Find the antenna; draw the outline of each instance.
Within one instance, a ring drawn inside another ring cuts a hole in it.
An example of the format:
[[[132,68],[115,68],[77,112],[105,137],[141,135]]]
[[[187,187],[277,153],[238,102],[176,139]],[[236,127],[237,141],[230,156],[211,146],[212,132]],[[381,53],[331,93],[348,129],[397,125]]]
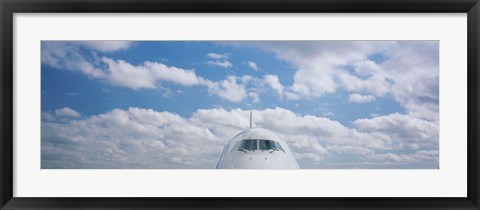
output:
[[[252,128],[252,118],[253,120],[252,115],[252,111],[250,111],[250,128]]]

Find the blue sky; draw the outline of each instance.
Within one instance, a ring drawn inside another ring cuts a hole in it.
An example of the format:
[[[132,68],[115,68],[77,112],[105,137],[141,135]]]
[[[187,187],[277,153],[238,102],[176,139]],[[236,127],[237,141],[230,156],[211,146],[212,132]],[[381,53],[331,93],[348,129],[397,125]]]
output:
[[[276,132],[288,142],[302,168],[438,168],[438,41],[259,41],[255,42],[155,41],[43,41],[41,73],[42,87],[42,168],[212,168],[227,141],[248,126],[248,112],[253,109],[256,126],[267,128]]]

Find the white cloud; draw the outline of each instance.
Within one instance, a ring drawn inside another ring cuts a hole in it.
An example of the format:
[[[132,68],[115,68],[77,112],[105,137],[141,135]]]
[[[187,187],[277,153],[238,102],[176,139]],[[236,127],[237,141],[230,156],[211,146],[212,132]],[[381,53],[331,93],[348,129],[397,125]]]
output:
[[[433,122],[421,119],[413,116],[396,113],[388,115],[375,117],[368,119],[360,119],[353,122],[356,128],[364,132],[383,134],[388,134],[388,138],[391,140],[390,147],[400,149],[415,149],[420,147],[423,148],[430,148],[438,149],[439,129],[438,122]],[[402,141],[394,141],[398,139]]]
[[[256,63],[252,61],[248,61],[247,63],[249,67],[251,67],[253,70],[258,71],[259,69]]]
[[[261,79],[254,79],[250,80],[263,83],[254,85],[268,87],[275,91],[279,96],[291,100],[320,97],[326,94],[334,93],[340,88],[346,89],[352,96],[353,101],[358,98],[353,94],[360,94],[370,99],[370,95],[378,98],[388,94],[404,108],[409,115],[428,120],[438,121],[438,42],[434,41],[389,41],[385,42],[365,41],[328,41],[306,42],[245,42],[241,44],[258,47],[264,50],[274,52],[278,58],[283,60],[293,66],[296,70],[293,76],[294,81],[292,85],[286,86],[281,84],[276,75],[268,75]],[[124,61],[98,56],[94,53],[89,53],[79,50],[80,47],[103,46],[95,42],[89,44],[72,42],[42,42],[42,63],[58,68],[81,72],[89,77],[102,80],[114,85],[128,87],[133,89],[152,88],[158,88],[161,82],[171,82],[186,86],[191,86],[195,85],[206,86],[211,94],[233,102],[239,102],[249,97],[254,101],[260,101],[262,91],[256,90],[252,91],[248,90],[252,83],[232,82],[231,78],[218,81],[209,81],[196,75],[194,70],[180,68],[159,63],[147,61],[138,65],[133,65]],[[228,61],[230,54],[208,53],[207,58],[212,59],[208,63],[226,68],[234,66]],[[124,43],[107,42],[113,47],[105,47],[104,51],[111,49],[121,50],[132,44],[128,42]],[[375,62],[368,56],[377,53],[382,54],[384,61]],[[353,71],[347,71],[345,66],[350,66]],[[234,96],[228,96],[230,91]]]
[[[384,41],[327,41],[305,42],[241,42],[240,44],[258,47],[264,50],[274,52],[278,58],[285,61],[294,67],[296,71],[293,76],[294,81],[292,85],[286,86],[269,78],[264,81],[266,85],[276,91],[279,96],[295,100],[306,98],[318,97],[335,92],[339,88],[344,88],[351,93],[381,97],[390,94],[411,115],[430,120],[438,120],[438,41]],[[84,73],[92,78],[101,79],[115,85],[129,87],[134,89],[147,88],[156,88],[159,81],[170,81],[188,86],[206,84],[205,79],[196,76],[193,70],[189,70],[173,67],[168,67],[158,63],[148,66],[148,61],[141,65],[133,65],[123,62],[93,55],[88,56],[78,50],[80,46],[102,51],[125,49],[131,46],[130,42],[99,42],[42,42],[42,62],[57,68],[63,68]],[[212,59],[208,63],[224,68],[228,68],[233,66],[228,60],[230,53],[220,54],[211,52],[207,54],[207,58]],[[381,54],[385,60],[377,63],[368,56],[376,53]],[[106,59],[113,66],[119,67],[114,70],[102,68]],[[246,93],[253,97],[261,98],[258,93]],[[345,71],[345,66],[351,66],[353,72]]]
[[[107,73],[110,83],[121,86],[126,86],[133,89],[144,88],[156,88],[156,81],[164,81],[173,82],[185,86],[197,85],[202,83],[202,78],[198,77],[193,70],[188,70],[175,67],[170,67],[160,63],[145,61],[142,65],[134,66],[122,60],[114,60],[103,56],[102,61],[108,65]]]
[[[42,42],[41,53],[41,60],[42,64],[48,65],[58,69],[64,69],[72,71],[78,71],[90,77],[99,79],[105,77],[105,73],[101,69],[96,67],[94,64],[98,62],[98,56],[92,59],[88,59],[79,51],[79,47],[74,44],[70,44],[67,42]]]
[[[279,79],[277,75],[271,75],[269,74],[264,76],[264,80],[267,85],[275,91],[276,91],[277,94],[281,96],[283,95],[284,88],[282,84],[279,81]]]
[[[259,103],[261,101],[260,98],[260,93],[256,91],[251,91],[246,94],[250,97],[251,101],[251,102],[255,103]],[[249,105],[251,105],[250,103]]]
[[[287,99],[297,99],[317,97],[336,92],[338,88],[343,88],[352,93],[358,93],[380,97],[390,94],[410,115],[429,120],[438,120],[438,86],[439,62],[438,41],[324,41],[308,42],[296,41],[288,42],[281,41],[277,42],[235,42],[230,44],[237,46],[249,46],[275,53],[277,57],[293,66],[296,70],[293,76],[294,82],[289,86],[284,86],[283,91]],[[378,54],[382,58],[378,61],[369,56]]]
[[[358,155],[359,157],[363,157],[367,155],[370,155],[375,154],[375,150],[367,147],[355,145],[329,145],[330,146],[327,146],[328,151],[329,151],[341,154],[349,154]]]
[[[260,96],[263,92],[263,86],[259,79],[246,75],[242,76],[236,76],[230,75],[223,80],[212,82],[205,79],[204,83],[208,88],[209,94],[215,95],[225,100],[236,103],[241,102],[247,99],[251,102],[256,103],[260,102]]]
[[[211,60],[207,62],[207,64],[219,66],[223,68],[229,68],[234,66],[228,61],[226,60]]]
[[[391,153],[383,154],[373,154],[368,156],[370,159],[375,160],[381,161],[400,162],[408,163],[421,162],[438,162],[439,156],[438,150],[421,150],[411,154],[395,154]]]
[[[214,137],[207,128],[193,124],[177,115],[165,112],[158,112],[147,109],[131,108],[127,110],[116,109],[104,114],[91,116],[83,120],[72,121],[66,124],[62,123],[42,123],[42,167],[79,168],[194,168],[201,167],[208,168],[213,167],[212,160],[218,157],[216,153],[222,149],[221,143],[215,141]]]
[[[166,90],[161,86],[160,82],[170,82],[184,86],[203,86],[207,88],[209,93],[232,102],[240,102],[244,100],[248,94],[254,102],[260,100],[258,90],[254,89],[247,91],[246,86],[251,79],[250,77],[246,76],[241,77],[231,76],[219,81],[211,81],[197,76],[194,69],[185,69],[172,66],[168,66],[162,63],[146,61],[138,65],[134,65],[122,60],[115,60],[106,56],[100,57],[94,53],[90,55],[84,55],[80,48],[78,43],[72,44],[69,42],[42,42],[42,63],[58,69],[63,69],[80,72],[91,78],[103,80],[112,85],[126,87],[137,90],[140,89],[155,89]],[[210,53],[209,57],[227,58],[228,54],[221,55]],[[166,95],[170,95],[171,90],[167,90]],[[226,66],[232,66],[227,62]]]
[[[59,117],[70,117],[77,118],[81,117],[81,114],[78,112],[68,107],[63,107],[65,108],[55,110],[55,115]]]
[[[364,75],[368,76],[369,75],[377,74],[382,71],[382,67],[378,64],[373,61],[368,59],[363,59],[365,60],[360,60],[353,62],[354,69],[356,73],[360,75]]]
[[[105,41],[101,40],[103,41],[83,41],[75,42],[78,44],[88,48],[102,52],[109,52],[121,50],[126,50],[130,48],[133,44],[133,42],[129,41]]]
[[[208,53],[207,56],[208,58],[215,59],[227,59],[229,58],[229,54],[228,53],[222,54],[212,53]]]
[[[365,103],[370,102],[376,99],[375,98],[375,97],[371,95],[362,95],[358,94],[354,93],[356,94],[350,94],[348,98],[348,101],[354,103]]]
[[[246,42],[242,44],[258,47],[265,50],[274,52],[278,58],[289,63],[296,68],[293,85],[287,88],[293,93],[305,97],[318,97],[326,94],[335,92],[339,86],[335,80],[337,74],[342,71],[342,66],[349,64],[356,61],[368,59],[367,55],[379,49],[382,43],[380,42],[344,41],[327,41],[305,42],[300,41],[296,42]]]
[[[173,82],[181,85],[188,86],[196,85],[202,83],[202,78],[196,76],[194,70],[183,69],[154,62],[146,61],[142,64],[138,65],[133,65],[122,60],[115,60],[105,56],[99,57],[94,53],[90,55],[85,55],[79,48],[76,42],[57,42],[44,42],[42,45],[42,63],[46,64],[58,69],[64,69],[72,71],[78,71],[92,78],[103,80],[114,85],[128,87],[133,89],[150,88],[156,88],[157,82],[162,81]]]
[[[207,64],[218,66],[224,68],[229,68],[234,66],[228,61],[228,59],[230,56],[230,54],[228,53],[222,54],[212,53],[208,53],[206,57],[207,57],[213,60],[211,60],[207,61]]]
[[[247,93],[244,82],[241,82],[242,80],[237,77],[233,76],[229,76],[224,80],[219,82],[213,83],[214,82],[207,83],[209,93],[212,94],[219,96],[224,99],[234,102],[238,102],[242,101],[246,98],[247,94]],[[240,80],[241,83],[239,83]]]
[[[283,86],[280,82],[278,76],[276,75],[266,74],[268,75],[265,75],[262,82],[268,87],[275,91],[277,95],[281,98],[285,98],[291,100],[297,100],[301,99],[301,95],[291,90],[291,88]]]
[[[372,94],[376,96],[383,96],[390,91],[390,87],[391,85],[383,78],[379,76],[373,76],[367,79],[361,79],[355,76],[345,73],[339,74],[339,78],[342,83],[347,90],[353,92],[362,92]]]
[[[134,89],[149,88],[149,89],[156,88],[158,82],[163,81],[172,82],[186,86],[190,86],[200,84],[202,79],[196,76],[194,70],[190,70],[174,67],[170,67],[160,63],[146,61],[142,64],[136,66],[122,60],[114,60],[105,56],[99,57],[95,54],[88,56],[84,55],[77,46],[61,42],[45,42],[42,46],[42,62],[58,69],[66,69],[72,71],[78,71],[92,78],[103,80],[113,85],[126,87]]]
[[[248,127],[249,110],[201,109],[194,112],[190,118],[185,118],[173,113],[155,111],[150,109],[130,108],[126,110],[116,109],[106,113],[69,121],[53,122],[42,122],[42,168],[213,168],[218,157],[225,143],[232,137]],[[355,121],[356,128],[348,128],[338,122],[327,118],[307,115],[302,116],[278,107],[273,109],[253,110],[254,125],[277,132],[279,137],[287,141],[303,168],[315,168],[327,164],[353,163],[357,167],[368,167],[372,164],[410,164],[411,168],[417,164],[438,163],[438,124],[429,122],[405,115],[397,114]]]
[[[397,101],[404,106],[410,115],[430,120],[438,120],[439,90],[439,60],[438,41],[426,42],[406,42],[396,43],[396,46],[388,49],[386,53],[391,59],[386,60],[382,65],[383,68],[393,80],[395,85],[391,87],[393,95]]]

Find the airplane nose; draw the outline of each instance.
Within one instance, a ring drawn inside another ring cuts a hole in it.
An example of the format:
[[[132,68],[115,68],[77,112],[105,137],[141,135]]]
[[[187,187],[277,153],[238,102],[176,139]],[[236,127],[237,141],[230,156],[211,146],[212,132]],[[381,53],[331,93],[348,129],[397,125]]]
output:
[[[242,158],[243,157],[236,158],[236,159],[233,164],[234,164],[234,168],[255,169],[285,169],[286,167],[285,163],[286,163],[285,159],[286,158],[281,155],[273,155],[269,153],[268,154],[270,155],[246,155]]]

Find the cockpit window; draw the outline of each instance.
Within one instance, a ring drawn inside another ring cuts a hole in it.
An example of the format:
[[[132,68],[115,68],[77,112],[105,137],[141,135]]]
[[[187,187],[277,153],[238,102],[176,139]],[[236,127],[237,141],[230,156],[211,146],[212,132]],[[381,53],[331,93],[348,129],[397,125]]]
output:
[[[275,151],[280,151],[285,152],[284,150],[278,142],[271,140],[247,139],[249,140],[243,140],[239,142],[234,146],[232,150],[238,147],[237,151],[243,151],[243,152],[259,150],[266,151],[271,150],[272,152]]]
[[[251,150],[252,151],[257,150],[257,140],[243,140],[238,150],[243,151],[247,150]]]
[[[278,149],[274,141],[270,140],[259,140],[260,151],[261,150],[278,150]]]

